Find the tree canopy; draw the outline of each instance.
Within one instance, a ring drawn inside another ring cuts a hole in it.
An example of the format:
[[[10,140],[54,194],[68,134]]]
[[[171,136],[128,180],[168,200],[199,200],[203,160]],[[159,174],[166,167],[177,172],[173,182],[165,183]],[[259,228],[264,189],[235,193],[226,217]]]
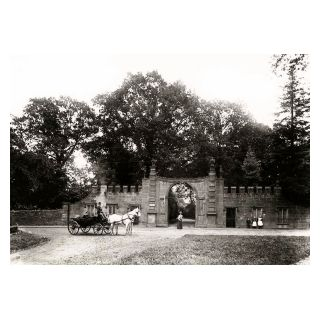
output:
[[[112,172],[115,179],[114,183],[133,184],[141,181],[144,175],[148,175],[152,159],[156,161],[157,171],[159,175],[170,177],[194,176],[204,176],[208,174],[210,158],[217,158],[217,165],[224,163],[227,182],[236,183],[242,180],[241,166],[245,155],[249,146],[255,149],[258,155],[262,156],[267,148],[266,141],[270,133],[267,127],[257,123],[238,105],[223,101],[206,102],[202,100],[190,91],[182,84],[178,82],[170,84],[166,83],[156,71],[144,75],[140,73],[128,76],[119,89],[111,93],[99,95],[94,99],[94,103],[99,108],[98,125],[101,133],[85,145],[85,149],[91,160],[97,162],[104,168],[103,172]],[[110,176],[102,178],[110,181]]]
[[[279,113],[272,129],[255,121],[243,106],[226,101],[204,101],[179,82],[167,83],[158,72],[129,74],[118,89],[112,92],[97,95],[92,101],[97,113],[85,103],[74,100],[68,97],[52,98],[35,98],[30,100],[21,117],[13,117],[10,130],[11,138],[11,207],[31,205],[42,207],[57,207],[65,200],[73,201],[83,198],[88,192],[93,169],[98,183],[131,185],[140,184],[142,179],[149,174],[151,163],[155,161],[158,175],[169,177],[190,177],[207,176],[212,158],[216,159],[217,174],[223,174],[219,170],[221,164],[226,185],[254,184],[273,185],[277,182],[281,184],[286,195],[291,199],[306,203],[309,191],[309,154],[310,134],[309,119],[310,101],[308,88],[302,83],[303,75],[307,67],[306,55],[275,56],[273,67],[275,72],[286,79]],[[75,150],[82,150],[93,165],[82,170],[77,169],[72,163]]]
[[[56,98],[43,98],[31,99],[29,103],[25,108],[22,117],[13,117],[10,129],[10,167],[11,173],[10,177],[11,189],[11,207],[15,208],[22,207],[38,207],[43,208],[60,207],[63,201],[79,199],[83,194],[84,190],[75,195],[74,188],[70,188],[71,181],[67,169],[71,162],[74,151],[80,148],[82,143],[88,140],[97,130],[95,123],[95,115],[92,109],[86,104],[67,97]]]
[[[308,65],[308,56],[304,54],[298,54],[290,55],[285,54],[274,57],[274,72],[285,79],[285,84],[283,88],[283,95],[280,107],[280,111],[274,124],[273,133],[272,159],[274,162],[275,172],[286,196],[296,202],[304,204],[309,204],[310,188],[310,126],[309,122],[310,110],[310,96],[306,73]]]

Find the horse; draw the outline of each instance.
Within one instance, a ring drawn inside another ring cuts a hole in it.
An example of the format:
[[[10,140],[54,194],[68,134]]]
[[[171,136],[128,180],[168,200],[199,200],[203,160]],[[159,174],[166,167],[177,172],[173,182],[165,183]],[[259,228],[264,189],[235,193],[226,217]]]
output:
[[[110,225],[111,234],[114,235],[114,225],[116,228],[116,236],[118,233],[118,225],[122,223],[123,224],[125,225],[126,234],[132,234],[132,225],[134,220],[136,216],[138,217],[142,216],[139,208],[136,208],[131,211],[121,215],[117,214],[113,214],[109,216],[108,221]]]

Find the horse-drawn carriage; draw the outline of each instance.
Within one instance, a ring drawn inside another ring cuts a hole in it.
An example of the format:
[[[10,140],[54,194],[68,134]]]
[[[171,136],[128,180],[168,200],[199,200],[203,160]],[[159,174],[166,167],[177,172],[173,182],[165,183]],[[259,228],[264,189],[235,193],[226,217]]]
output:
[[[72,218],[68,221],[68,231],[73,235],[74,235],[78,234],[80,228],[83,233],[87,233],[92,229],[95,235],[96,234],[101,234],[106,233],[106,234],[110,233],[110,224],[107,219],[104,219],[98,216],[93,216],[83,215],[85,216]]]
[[[131,211],[124,214],[113,214],[108,216],[108,219],[103,219],[101,215],[97,216],[91,216],[85,215],[81,217],[68,218],[68,229],[71,234],[74,235],[78,234],[80,228],[83,233],[88,233],[92,227],[94,234],[100,235],[104,233],[113,235],[118,233],[118,226],[122,224],[125,228],[126,234],[132,234],[132,227],[133,223],[141,214],[139,208],[136,208]],[[115,232],[113,231],[115,227]]]

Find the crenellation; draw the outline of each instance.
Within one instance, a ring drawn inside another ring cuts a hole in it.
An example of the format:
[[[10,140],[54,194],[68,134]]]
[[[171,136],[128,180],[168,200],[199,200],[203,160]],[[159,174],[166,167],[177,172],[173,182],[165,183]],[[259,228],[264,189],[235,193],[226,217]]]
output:
[[[248,194],[254,194],[254,187],[250,186],[248,188]]]
[[[275,186],[274,189],[274,194],[276,195],[280,195],[281,193],[281,187],[277,186]]]
[[[298,228],[308,228],[309,224],[309,210],[298,206],[293,207],[286,199],[281,196],[281,188],[277,186],[268,187],[256,186],[224,186],[224,180],[219,174],[217,178],[212,164],[210,173],[207,177],[199,178],[168,178],[157,176],[154,164],[153,162],[149,178],[142,178],[142,185],[108,185],[93,186],[91,194],[81,202],[89,204],[93,209],[93,215],[96,203],[101,202],[106,211],[111,208],[117,213],[125,213],[130,208],[134,206],[140,206],[141,210],[141,214],[140,223],[147,226],[168,226],[169,222],[168,217],[168,194],[171,187],[177,183],[187,183],[192,187],[196,198],[195,219],[195,227],[227,227],[227,215],[230,210],[235,210],[235,220],[234,225],[237,227],[246,227],[246,220],[262,214],[266,228],[279,228],[279,208],[289,208],[289,227]],[[82,214],[83,208],[76,204],[71,204],[71,214]]]

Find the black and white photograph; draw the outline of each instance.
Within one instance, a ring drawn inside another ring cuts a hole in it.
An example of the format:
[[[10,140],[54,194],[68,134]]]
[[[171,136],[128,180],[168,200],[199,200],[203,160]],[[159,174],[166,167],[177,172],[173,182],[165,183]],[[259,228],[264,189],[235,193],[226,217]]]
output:
[[[81,56],[17,57],[15,85],[17,107],[10,120],[10,194],[11,264],[165,264],[272,265],[309,263],[310,251],[309,231],[310,227],[310,123],[309,54],[249,55],[157,55]],[[78,69],[82,70],[84,79],[78,80]],[[73,92],[74,96],[61,95]]]
[[[319,27],[316,6],[312,1],[266,1],[148,0],[68,1],[13,0],[1,2],[1,110],[1,192],[3,203],[0,223],[2,315],[4,319],[85,319],[96,317],[119,319],[257,319],[318,319],[317,297],[320,244],[318,189],[320,156],[317,145],[319,110],[318,76],[320,70],[316,31]]]

